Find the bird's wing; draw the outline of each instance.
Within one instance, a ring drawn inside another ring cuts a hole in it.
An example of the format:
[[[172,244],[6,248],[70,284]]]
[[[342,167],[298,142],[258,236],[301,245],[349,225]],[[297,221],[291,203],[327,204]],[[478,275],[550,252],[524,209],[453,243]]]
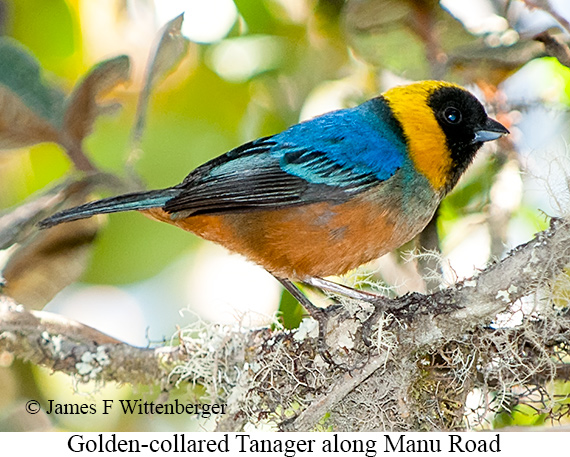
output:
[[[259,139],[241,146],[207,163],[193,171],[178,188],[181,192],[165,204],[163,209],[170,213],[176,213],[180,216],[271,209],[328,201],[340,203],[392,176],[401,165],[401,147],[392,144],[385,138],[378,139],[377,132],[369,131],[358,116],[340,119],[339,114],[351,110],[341,110],[297,125],[277,135]]]

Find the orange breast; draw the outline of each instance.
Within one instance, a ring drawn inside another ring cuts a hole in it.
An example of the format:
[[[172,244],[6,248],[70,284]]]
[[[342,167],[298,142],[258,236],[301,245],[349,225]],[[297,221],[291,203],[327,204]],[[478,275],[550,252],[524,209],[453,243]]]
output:
[[[373,190],[359,195],[345,203],[335,205],[325,202],[274,210],[263,210],[240,213],[192,216],[172,221],[171,215],[158,208],[143,211],[151,217],[178,226],[203,238],[218,243],[231,251],[239,253],[268,270],[276,276],[293,279],[303,279],[308,277],[338,275],[374,259],[400,246],[415,236],[430,220],[439,202],[432,191],[422,190],[404,201],[397,189],[387,193],[385,189],[380,192]]]

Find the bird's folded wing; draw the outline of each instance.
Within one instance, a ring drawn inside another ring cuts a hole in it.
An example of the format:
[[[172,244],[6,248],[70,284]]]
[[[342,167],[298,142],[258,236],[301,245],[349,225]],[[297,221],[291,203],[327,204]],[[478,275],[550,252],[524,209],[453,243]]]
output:
[[[327,201],[340,204],[355,195],[390,178],[402,165],[402,145],[395,145],[376,131],[372,131],[370,126],[359,113],[351,114],[351,110],[341,110],[297,125],[279,134],[259,139],[243,145],[207,163],[193,171],[178,188],[181,192],[162,208],[169,213],[178,213],[182,218],[191,215],[234,212],[281,208]]]

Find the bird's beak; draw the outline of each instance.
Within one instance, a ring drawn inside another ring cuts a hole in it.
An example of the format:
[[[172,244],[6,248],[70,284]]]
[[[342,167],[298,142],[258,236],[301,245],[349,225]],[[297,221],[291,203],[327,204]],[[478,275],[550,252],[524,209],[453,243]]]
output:
[[[495,140],[510,133],[501,123],[500,123],[491,118],[487,118],[485,124],[475,131],[475,136],[471,143],[485,142]]]

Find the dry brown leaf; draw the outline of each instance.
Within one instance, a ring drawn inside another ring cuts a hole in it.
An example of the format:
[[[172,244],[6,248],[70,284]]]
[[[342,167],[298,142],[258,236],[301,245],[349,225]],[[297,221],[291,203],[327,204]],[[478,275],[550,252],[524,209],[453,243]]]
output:
[[[8,88],[0,84],[0,149],[9,149],[18,148],[44,142],[57,142],[59,135],[55,126],[51,124],[48,120],[41,117],[34,111],[27,106],[19,97]]]
[[[183,19],[183,13],[169,22],[162,28],[161,37],[147,68],[145,85],[140,95],[137,108],[136,119],[132,134],[132,149],[137,148],[143,133],[150,94],[157,82],[164,78],[175,69],[186,54],[188,49],[189,43],[188,39],[182,35],[181,30]]]
[[[116,190],[120,192],[126,190],[119,179],[113,175],[101,173],[87,176],[79,180],[69,180],[52,188],[38,196],[33,196],[27,201],[17,207],[0,212],[0,250],[6,249],[16,243],[22,243],[37,230],[36,224],[67,204],[69,207],[71,201],[82,203],[84,198],[96,187],[102,187]]]
[[[21,303],[34,308],[41,308],[55,296],[60,290],[78,279],[86,267],[92,242],[96,236],[101,220],[97,218],[60,225],[49,230],[38,231],[37,222],[60,208],[74,206],[85,202],[95,187],[102,187],[125,190],[117,177],[107,174],[97,174],[88,176],[78,181],[70,181],[57,186],[49,191],[0,216],[0,249],[9,249],[1,272],[6,284],[2,291]]]
[[[97,217],[61,225],[48,230],[38,232],[29,242],[19,246],[14,250],[2,272],[6,285],[2,292],[28,307],[36,309],[42,308],[60,291],[65,287],[78,280],[85,268],[89,258],[91,245],[96,236],[101,221]]]
[[[104,61],[95,66],[80,83],[78,83],[66,103],[66,109],[63,122],[61,143],[72,149],[79,147],[84,138],[91,133],[96,118],[102,114],[117,106],[116,104],[101,104],[101,98],[120,84],[124,83],[129,80],[130,62],[128,56],[123,55]]]

